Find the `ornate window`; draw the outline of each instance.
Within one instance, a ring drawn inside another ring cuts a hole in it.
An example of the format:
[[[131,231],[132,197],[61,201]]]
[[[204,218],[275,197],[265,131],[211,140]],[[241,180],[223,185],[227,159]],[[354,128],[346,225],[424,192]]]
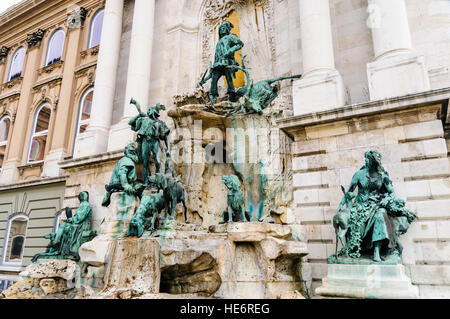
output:
[[[7,81],[10,81],[21,76],[24,61],[26,52],[24,47],[20,47],[15,53],[12,58],[8,75]]]
[[[79,108],[77,126],[75,137],[74,149],[75,149],[75,145],[78,135],[86,131],[90,122],[90,118],[92,107],[93,95],[94,91],[94,87],[88,87],[82,95],[79,104]]]
[[[59,29],[54,32],[49,41],[46,58],[45,65],[46,66],[50,65],[61,60],[62,55],[65,36],[65,32],[61,29]]]
[[[100,44],[102,29],[104,13],[104,9],[99,9],[101,10],[97,11],[93,18],[91,22],[89,37],[88,48],[91,48],[96,46]]]
[[[35,114],[32,133],[30,141],[29,149],[27,159],[27,163],[31,163],[43,161],[48,133],[49,125],[51,114],[51,109],[50,104],[47,102],[40,106],[37,110]]]
[[[92,108],[93,94],[94,92],[93,87],[89,87],[83,94],[80,100],[79,113],[77,130],[77,134],[79,134],[85,132],[89,124],[90,120],[90,116]]]
[[[27,215],[23,214],[14,214],[8,220],[5,239],[5,243],[3,249],[2,260],[2,264],[7,265],[21,265],[23,257],[24,247],[28,222],[29,219]]]
[[[7,116],[5,116],[0,119],[0,170],[3,165],[4,160],[6,156],[6,150],[8,139],[11,122],[10,118]]]

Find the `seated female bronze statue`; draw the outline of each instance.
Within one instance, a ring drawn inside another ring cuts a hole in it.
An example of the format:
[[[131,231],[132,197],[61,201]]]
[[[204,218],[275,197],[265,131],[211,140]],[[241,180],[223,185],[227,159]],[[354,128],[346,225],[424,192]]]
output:
[[[395,257],[398,263],[401,256],[402,248],[398,237],[406,232],[410,223],[417,217],[405,208],[405,202],[400,199],[396,199],[392,183],[381,162],[381,156],[379,152],[372,150],[365,153],[365,165],[353,177],[349,188],[340,204],[338,211],[333,220],[333,224],[336,229],[337,239],[340,238],[343,244],[343,237],[347,240],[339,254],[330,257],[335,259],[339,256],[358,258],[373,251],[373,260],[378,263],[384,259]],[[358,193],[355,198],[353,193],[358,187]],[[343,230],[338,234],[339,226]]]

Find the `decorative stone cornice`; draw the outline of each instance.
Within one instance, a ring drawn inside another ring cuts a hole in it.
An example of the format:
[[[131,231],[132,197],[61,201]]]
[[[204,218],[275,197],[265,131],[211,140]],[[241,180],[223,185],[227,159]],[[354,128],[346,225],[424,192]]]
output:
[[[45,33],[45,30],[39,29],[38,30],[32,33],[27,35],[27,39],[26,40],[28,44],[29,49],[39,46],[42,40]]]
[[[41,68],[37,70],[39,76],[41,76],[44,74],[48,74],[53,72],[54,70],[61,69],[64,64],[64,61],[60,60],[60,61],[53,63],[47,66]]]
[[[79,9],[70,14],[68,14],[67,23],[67,27],[70,29],[78,28],[82,27],[83,24],[86,18],[88,11],[85,7],[80,7]]]
[[[5,63],[8,55],[10,51],[10,48],[6,47],[7,46],[2,46],[0,49],[0,63]]]
[[[13,88],[17,86],[21,85],[23,78],[24,77],[18,77],[5,83],[1,85],[2,92],[4,90]]]

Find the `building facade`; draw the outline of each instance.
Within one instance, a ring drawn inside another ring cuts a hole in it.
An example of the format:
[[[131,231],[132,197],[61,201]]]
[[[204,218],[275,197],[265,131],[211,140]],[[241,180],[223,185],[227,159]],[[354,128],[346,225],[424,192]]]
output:
[[[0,39],[2,55],[0,67],[1,90],[0,95],[1,106],[0,125],[2,133],[0,150],[0,198],[0,230],[2,257],[0,265],[0,280],[4,286],[17,279],[20,271],[29,264],[33,255],[44,250],[49,241],[42,237],[55,230],[58,224],[64,199],[65,182],[67,178],[57,165],[58,161],[72,155],[77,134],[84,131],[89,121],[103,16],[104,3],[99,1],[23,1],[9,9],[0,16]]]
[[[124,147],[133,138],[127,121],[137,113],[129,102],[132,97],[146,107],[159,102],[174,110],[174,96],[192,93],[213,57],[218,25],[225,19],[233,22],[235,32],[245,44],[242,50],[255,81],[289,75],[304,74],[300,80],[282,82],[277,106],[280,111],[277,126],[291,141],[288,148],[292,157],[292,204],[282,218],[282,222],[302,228],[309,250],[304,276],[313,292],[327,271],[326,258],[334,252],[335,234],[331,221],[342,197],[341,185],[347,188],[353,175],[364,163],[364,152],[372,148],[380,151],[397,193],[419,217],[403,239],[404,259],[414,284],[419,286],[421,297],[450,297],[450,189],[448,100],[450,95],[450,2],[435,0],[107,0],[104,4],[98,1],[24,1],[0,17],[0,42],[4,47],[1,52],[0,74],[4,80],[0,100],[3,109],[0,136],[0,151],[3,150],[0,196],[6,196],[8,203],[1,202],[0,221],[4,255],[9,251],[8,235],[10,220],[17,220],[16,241],[20,243],[24,221],[28,220],[28,234],[35,214],[21,211],[11,198],[25,190],[53,186],[56,194],[42,200],[52,213],[41,212],[49,221],[32,240],[25,236],[25,252],[29,242],[32,248],[24,256],[22,265],[26,265],[33,252],[44,249],[46,242],[41,236],[50,230],[55,213],[63,206],[76,207],[76,194],[83,190],[89,191],[94,212],[93,227],[97,229],[107,212],[100,204],[112,170]],[[71,4],[85,8],[85,18],[80,27],[67,28],[67,7]],[[90,46],[98,15],[103,19],[100,46]],[[50,44],[64,42],[61,60],[48,49]],[[93,105],[87,117],[80,109],[86,100]],[[16,64],[24,60],[22,76],[16,77]],[[174,129],[174,123],[164,114],[164,120]]]

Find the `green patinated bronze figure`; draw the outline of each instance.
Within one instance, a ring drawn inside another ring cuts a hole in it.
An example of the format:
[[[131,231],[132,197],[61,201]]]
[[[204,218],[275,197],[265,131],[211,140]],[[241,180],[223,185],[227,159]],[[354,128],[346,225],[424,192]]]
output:
[[[411,223],[417,216],[405,208],[405,201],[396,198],[391,180],[382,165],[380,152],[372,150],[365,153],[365,165],[353,177],[347,193],[343,188],[344,195],[337,212],[333,219],[333,225],[336,231],[336,251],[339,240],[344,247],[338,252],[329,257],[328,263],[362,263],[372,258],[374,262],[398,263],[401,261],[402,247],[399,240],[399,236],[406,233]],[[358,187],[358,195],[352,194]]]
[[[217,85],[219,80],[222,76],[225,76],[228,88],[227,92],[229,101],[233,103],[237,101],[233,79],[237,70],[229,67],[239,65],[235,58],[235,52],[241,49],[244,45],[237,35],[230,32],[234,26],[230,21],[224,21],[219,28],[219,40],[216,46],[214,64],[211,65],[208,76],[206,76],[206,72],[199,84],[201,86],[211,78],[211,86],[209,94],[211,103],[214,104],[218,96],[218,89]]]
[[[131,99],[130,103],[135,105],[139,113],[139,114],[131,119],[128,124],[131,126],[132,130],[138,133],[136,141],[138,146],[138,153],[139,161],[143,164],[144,174],[144,184],[148,186],[148,179],[151,174],[150,169],[150,158],[152,158],[155,165],[155,169],[156,173],[160,173],[161,169],[161,149],[160,140],[164,141],[166,148],[166,170],[170,165],[170,153],[168,137],[170,130],[164,122],[159,119],[159,114],[160,110],[165,110],[165,106],[158,103],[157,105],[148,109],[147,114],[141,111],[140,105],[136,100]]]
[[[162,190],[164,199],[164,208],[165,212],[163,220],[167,220],[167,216],[170,212],[170,220],[174,220],[176,209],[176,205],[181,202],[183,204],[184,210],[185,223],[188,224],[189,222],[187,214],[186,199],[187,198],[186,191],[181,183],[174,178],[171,174],[156,173],[154,176],[150,176],[149,181],[149,185],[154,188],[158,191]]]
[[[238,98],[244,97],[244,101],[240,107],[234,110],[229,114],[233,114],[241,112],[245,114],[257,113],[262,115],[264,109],[268,107],[272,101],[274,101],[278,96],[279,86],[273,84],[279,81],[290,79],[300,78],[302,74],[291,76],[281,77],[260,81],[254,84],[251,78],[249,71],[245,66],[245,55],[242,58],[242,66],[231,66],[230,68],[241,70],[246,74],[246,85],[238,90],[236,94]]]
[[[110,204],[111,195],[116,192],[126,192],[127,194],[136,196],[140,198],[145,187],[141,183],[136,183],[137,179],[135,164],[138,163],[139,159],[135,148],[134,143],[130,143],[125,147],[124,152],[124,157],[121,158],[114,168],[109,184],[105,185],[106,193],[104,197],[101,205],[107,208]]]
[[[227,210],[223,211],[223,219],[221,223],[238,222],[248,222],[245,214],[244,199],[243,193],[240,187],[241,185],[239,178],[235,175],[230,175],[228,176],[223,176],[222,181],[228,189],[229,191],[227,195]]]
[[[140,204],[136,212],[130,222],[129,228],[126,236],[134,236],[141,237],[145,230],[148,218],[152,217],[150,225],[147,230],[155,230],[155,222],[161,212],[165,206],[165,202],[163,192],[161,192],[150,195],[143,196]]]
[[[80,246],[87,242],[92,240],[98,233],[95,231],[91,231],[92,208],[89,202],[89,196],[88,192],[83,191],[78,196],[80,203],[74,216],[72,216],[72,212],[70,208],[66,207],[65,209],[67,221],[60,224],[56,232],[45,236],[46,239],[50,239],[50,242],[47,247],[46,252],[37,254],[32,258],[32,262],[35,262],[39,259],[69,259],[77,261],[81,258],[78,253]]]

